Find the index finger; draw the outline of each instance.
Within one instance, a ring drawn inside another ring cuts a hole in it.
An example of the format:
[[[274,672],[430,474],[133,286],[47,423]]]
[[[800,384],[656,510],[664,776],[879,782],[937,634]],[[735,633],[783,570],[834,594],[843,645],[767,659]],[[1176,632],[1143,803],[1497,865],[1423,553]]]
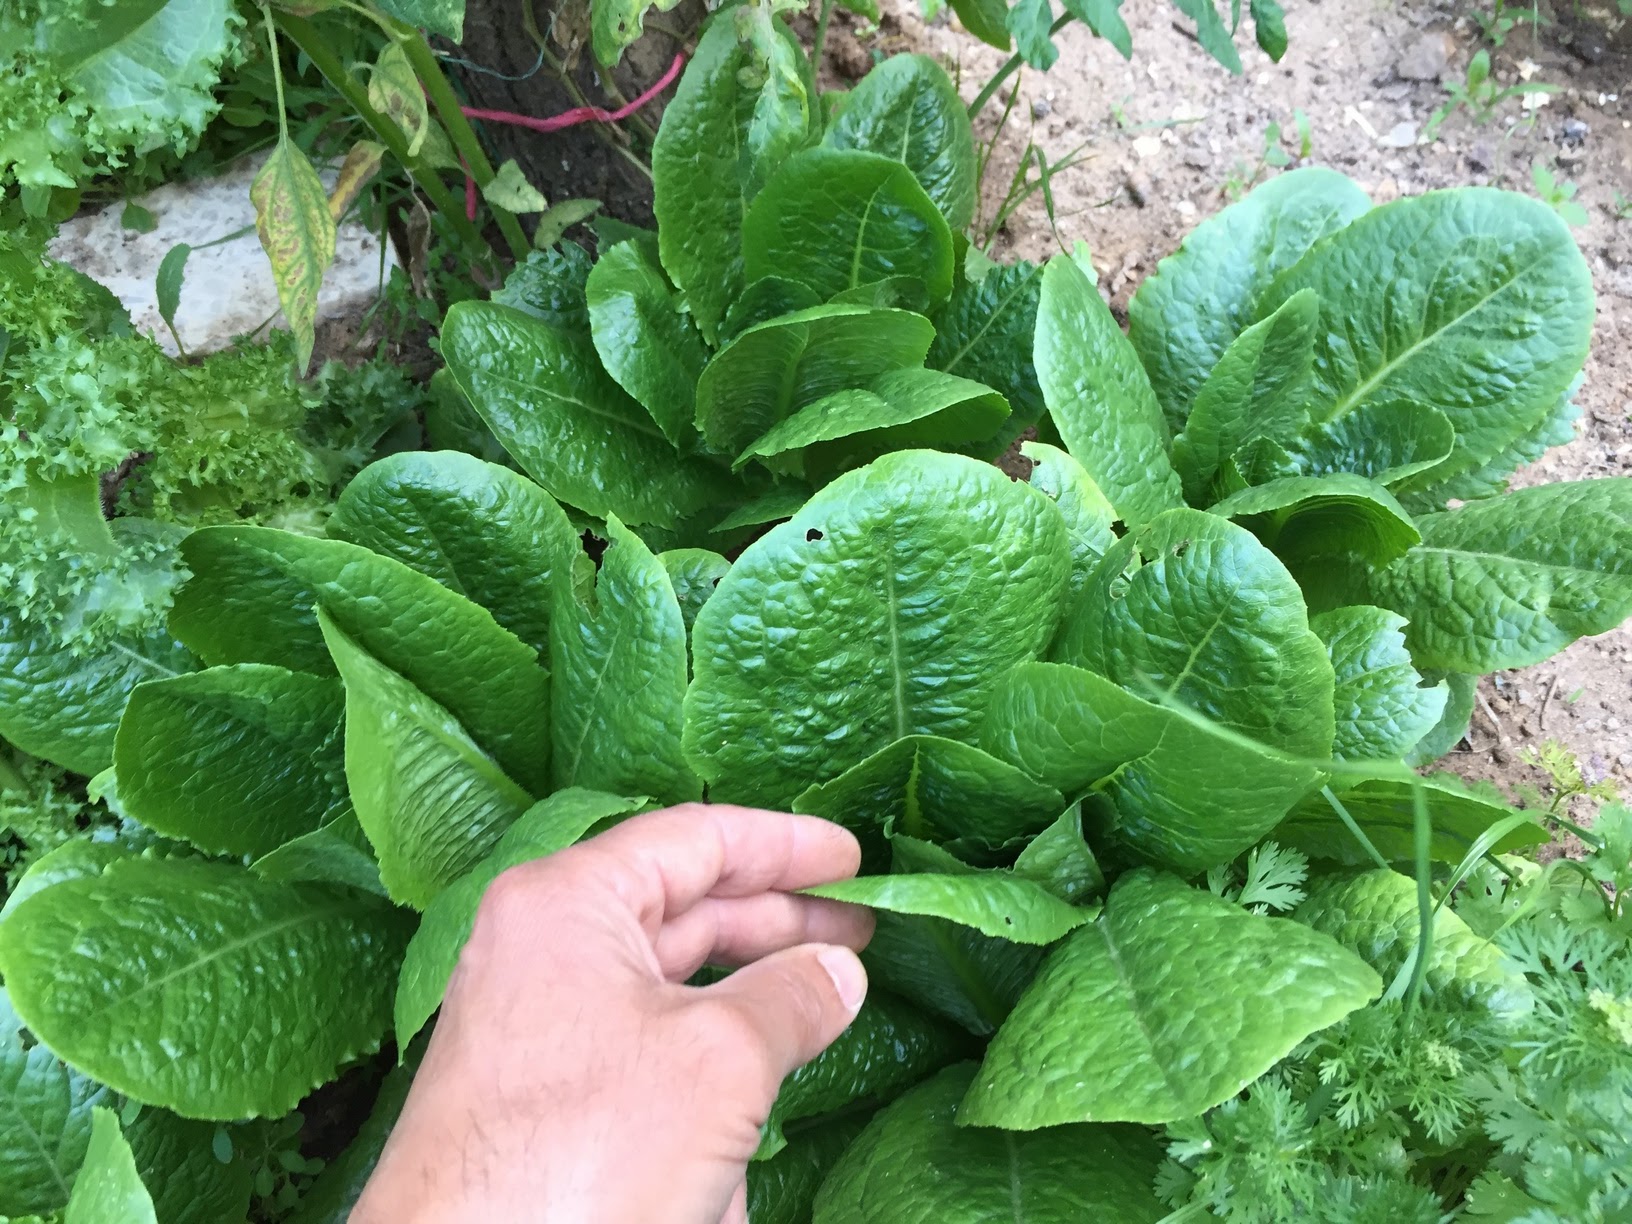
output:
[[[726,805],[687,804],[630,818],[581,846],[606,862],[614,887],[653,936],[665,920],[682,914],[705,897],[747,897],[770,891],[792,891],[853,876],[860,866],[860,844],[847,829],[820,818]]]

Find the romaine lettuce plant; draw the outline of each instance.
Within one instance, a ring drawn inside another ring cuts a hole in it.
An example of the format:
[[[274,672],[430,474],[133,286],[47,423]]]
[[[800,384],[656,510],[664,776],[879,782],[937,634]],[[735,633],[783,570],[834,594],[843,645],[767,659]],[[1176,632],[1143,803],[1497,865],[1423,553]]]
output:
[[[1538,822],[1445,779],[1419,780],[1401,759],[1435,756],[1465,725],[1470,676],[1534,661],[1632,612],[1626,479],[1499,493],[1505,476],[1563,430],[1593,310],[1584,262],[1550,210],[1498,191],[1443,192],[1374,209],[1348,180],[1320,170],[1286,174],[1197,230],[1136,296],[1126,337],[1075,259],[970,278],[926,240],[949,229],[928,165],[812,143],[805,78],[776,27],[717,23],[668,118],[658,186],[690,173],[689,197],[660,196],[659,235],[615,245],[589,275],[588,297],[459,308],[443,336],[450,370],[526,474],[458,452],[392,455],[347,487],[321,539],[254,525],[205,526],[183,541],[172,675],[130,689],[96,792],[129,823],[120,836],[72,840],[33,864],[0,914],[0,973],[18,1022],[6,1048],[72,1087],[71,1106],[31,1124],[102,1156],[113,1146],[97,1093],[119,1093],[165,1120],[276,1117],[394,1034],[403,1049],[429,1024],[489,881],[648,806],[710,798],[814,812],[854,829],[864,848],[863,876],[820,891],[879,910],[868,1005],[848,1034],[785,1085],[749,1180],[755,1223],[1030,1218],[1430,1219],[1465,1200],[1579,1220],[1624,1200],[1624,1100],[1567,1087],[1578,1072],[1614,1089],[1631,1082],[1629,933],[1619,891],[1632,881],[1627,818],[1611,820],[1584,881],[1485,856],[1545,840]],[[895,384],[940,350],[988,387],[1032,387],[1062,445],[1027,442],[1028,481],[880,424]],[[653,549],[654,527],[709,526],[775,496],[796,507],[732,558],[697,547]],[[44,660],[25,659],[10,680],[35,710],[67,701]],[[892,340],[897,315],[926,335],[917,357],[856,374]],[[901,292],[948,301],[934,314],[830,300]],[[848,167],[864,167],[879,219],[854,213]],[[42,1171],[29,1184],[49,1209],[67,1188]],[[355,1180],[385,1124],[341,1167]],[[831,340],[860,317],[868,344]],[[863,94],[838,117],[864,128]]]

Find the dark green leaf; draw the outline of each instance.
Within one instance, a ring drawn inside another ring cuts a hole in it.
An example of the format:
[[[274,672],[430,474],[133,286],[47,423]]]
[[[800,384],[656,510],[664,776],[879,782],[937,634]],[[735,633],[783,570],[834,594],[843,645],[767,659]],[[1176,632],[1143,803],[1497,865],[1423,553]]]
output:
[[[1048,499],[973,460],[928,452],[899,452],[837,479],[792,518],[746,549],[697,619],[693,639],[696,679],[686,698],[685,753],[716,797],[783,807],[810,785],[829,779],[909,733],[972,740],[989,679],[1036,653],[1052,634],[1069,567],[1064,526]],[[958,574],[960,600],[940,597],[948,573]]]
[[[1004,395],[1013,413],[987,449],[995,454],[1039,419],[1045,407],[1033,360],[1032,346],[1042,282],[1042,266],[1023,261],[995,268],[979,280],[960,279],[944,307],[933,316],[936,335],[925,362],[932,367],[984,383]]]
[[[875,934],[862,955],[871,983],[886,988],[982,1037],[993,1032],[1013,1007],[1045,955],[1045,948],[987,936],[967,926],[943,919],[877,911]]]
[[[1063,0],[1063,7],[1089,27],[1094,33],[1110,42],[1125,60],[1131,58],[1132,49],[1131,34],[1119,11],[1121,0]]]
[[[301,1198],[296,1212],[288,1218],[287,1224],[348,1224],[352,1212],[374,1170],[387,1139],[403,1108],[417,1068],[418,1059],[411,1051],[406,1064],[394,1067],[385,1077],[369,1113],[355,1136],[339,1156],[329,1161]]]
[[[698,548],[683,548],[664,552],[656,558],[664,567],[679,605],[687,635],[691,632],[697,615],[729,570],[731,563],[717,552]]]
[[[858,1113],[846,1112],[828,1120],[819,1120],[797,1129],[788,1139],[788,1145],[770,1160],[751,1162],[746,1175],[748,1216],[752,1224],[811,1224],[811,1209],[817,1193],[830,1168],[867,1123],[871,1113],[864,1111]]]
[[[1231,72],[1238,75],[1242,72],[1242,64],[1231,37],[1232,30],[1225,26],[1218,13],[1214,0],[1174,0],[1175,7],[1196,22],[1196,38],[1203,48]],[[1240,0],[1232,0],[1237,6]]]
[[[1006,52],[1012,43],[1004,22],[1008,11],[1006,0],[951,0],[951,7],[969,32],[977,38]]]
[[[1020,447],[1022,456],[1033,463],[1028,482],[1055,502],[1067,527],[1073,565],[1066,607],[1074,607],[1103,554],[1117,541],[1113,526],[1117,513],[1080,464],[1065,452],[1045,443],[1027,442]]]
[[[1254,23],[1256,40],[1260,48],[1277,64],[1284,56],[1288,42],[1284,18],[1284,11],[1277,0],[1250,0],[1249,10]]]
[[[188,244],[178,243],[168,252],[161,262],[156,275],[156,299],[161,318],[173,329],[182,290],[186,264],[192,250]]]
[[[777,276],[768,276],[755,281],[729,306],[717,341],[722,347],[749,328],[781,316],[800,312],[822,304],[812,289],[800,282]]]
[[[952,241],[946,220],[906,165],[889,157],[848,148],[815,148],[794,155],[769,181],[748,210],[742,233],[745,276],[751,281],[766,276],[785,276],[808,285],[823,300],[869,282],[900,276],[922,280],[934,302],[945,301],[951,291],[953,267]]]
[[[132,694],[116,739],[114,756],[121,806],[130,817],[164,836],[180,838],[213,855],[264,855],[292,838],[312,831],[346,804],[340,736],[341,692],[335,680],[256,663],[216,668],[139,685]]]
[[[1242,521],[1295,572],[1302,574],[1332,558],[1358,557],[1370,566],[1382,567],[1399,558],[1420,541],[1417,527],[1386,488],[1362,477],[1340,472],[1318,477],[1300,476],[1281,478],[1234,493],[1212,507],[1213,514]]]
[[[1083,928],[1053,952],[989,1047],[977,1076],[957,1114],[961,1124],[1027,1130],[1078,1122],[1128,1121],[1154,1124],[1190,1118],[1234,1096],[1304,1040],[1382,993],[1382,981],[1361,959],[1334,941],[1289,920],[1260,916],[1166,874],[1140,869],[1120,878],[1099,921]]]
[[[378,8],[390,16],[410,26],[422,28],[432,33],[441,35],[456,44],[462,41],[466,6],[466,0],[375,0]]]

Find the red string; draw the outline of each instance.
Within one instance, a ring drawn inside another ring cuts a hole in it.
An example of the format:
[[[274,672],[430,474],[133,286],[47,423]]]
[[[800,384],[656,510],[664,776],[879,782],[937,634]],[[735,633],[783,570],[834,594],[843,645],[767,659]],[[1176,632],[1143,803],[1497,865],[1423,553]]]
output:
[[[541,119],[507,111],[461,107],[466,118],[522,127],[541,132],[551,132],[586,122],[618,122],[632,115],[650,102],[673,82],[684,66],[684,55],[677,53],[668,69],[658,81],[638,97],[616,111],[590,106],[574,108],[551,117]]]

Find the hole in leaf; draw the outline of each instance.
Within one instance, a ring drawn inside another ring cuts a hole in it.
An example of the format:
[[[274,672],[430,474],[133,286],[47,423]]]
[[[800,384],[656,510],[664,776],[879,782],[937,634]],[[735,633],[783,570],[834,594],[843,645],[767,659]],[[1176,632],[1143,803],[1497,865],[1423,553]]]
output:
[[[824,540],[824,535],[819,529],[811,529],[806,532],[806,542],[814,542]]]
[[[1172,555],[1176,558],[1183,557],[1190,546],[1191,540],[1185,539],[1175,544],[1172,550]]]

